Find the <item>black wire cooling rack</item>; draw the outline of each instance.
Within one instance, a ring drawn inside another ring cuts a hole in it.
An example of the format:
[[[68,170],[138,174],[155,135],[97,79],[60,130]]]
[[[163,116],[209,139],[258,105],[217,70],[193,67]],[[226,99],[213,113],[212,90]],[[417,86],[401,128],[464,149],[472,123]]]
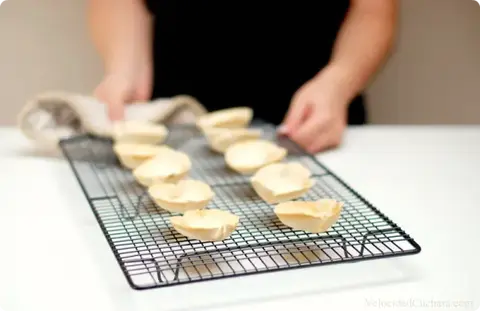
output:
[[[408,234],[313,157],[305,153],[288,139],[276,137],[274,126],[257,121],[251,126],[262,128],[265,137],[289,149],[288,160],[298,161],[310,168],[316,181],[315,186],[299,200],[316,200],[322,198],[332,198],[344,202],[344,208],[340,218],[326,233],[311,234],[286,228],[275,216],[272,205],[267,204],[258,197],[250,185],[248,177],[237,174],[226,168],[223,156],[213,152],[208,148],[205,138],[192,126],[170,126],[170,134],[165,144],[185,152],[192,158],[191,178],[202,180],[211,185],[216,195],[207,208],[215,208],[227,210],[239,216],[240,222],[236,230],[228,239],[218,242],[202,242],[181,236],[171,226],[168,219],[173,215],[158,208],[146,193],[146,189],[136,182],[130,171],[119,165],[110,140],[86,135],[62,140],[60,145],[130,286],[135,289],[147,289],[256,273],[404,255],[420,253],[421,248]]]

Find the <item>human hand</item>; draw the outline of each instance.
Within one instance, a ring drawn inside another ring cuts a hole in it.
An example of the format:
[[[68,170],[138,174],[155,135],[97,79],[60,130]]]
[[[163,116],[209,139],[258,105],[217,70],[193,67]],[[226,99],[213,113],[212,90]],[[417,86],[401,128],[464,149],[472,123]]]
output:
[[[152,81],[151,66],[145,66],[136,72],[117,71],[113,71],[106,74],[103,79],[94,91],[94,96],[99,100],[104,103],[107,107],[109,118],[113,121],[123,120],[124,116],[124,106],[128,103],[138,101],[145,101],[149,99],[151,95]]]
[[[327,68],[302,86],[294,95],[284,121],[280,129],[280,134],[286,135],[304,149],[313,154],[331,148],[336,147],[340,144],[348,122],[348,107],[351,96],[348,92],[346,81],[339,73],[329,68]]]

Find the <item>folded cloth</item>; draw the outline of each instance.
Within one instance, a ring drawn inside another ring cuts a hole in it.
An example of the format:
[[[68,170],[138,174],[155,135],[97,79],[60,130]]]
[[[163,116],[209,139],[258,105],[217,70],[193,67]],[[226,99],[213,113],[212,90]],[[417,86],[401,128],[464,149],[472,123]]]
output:
[[[111,137],[113,124],[107,115],[106,105],[93,97],[74,93],[52,91],[40,94],[29,100],[18,116],[18,126],[25,136],[42,148],[56,149],[60,140],[83,134],[90,134],[102,137]],[[170,98],[162,98],[146,102],[136,102],[125,106],[125,121],[135,120],[161,123],[166,125],[171,124],[179,124],[194,123],[197,117],[208,112],[195,98],[185,95],[180,95]]]

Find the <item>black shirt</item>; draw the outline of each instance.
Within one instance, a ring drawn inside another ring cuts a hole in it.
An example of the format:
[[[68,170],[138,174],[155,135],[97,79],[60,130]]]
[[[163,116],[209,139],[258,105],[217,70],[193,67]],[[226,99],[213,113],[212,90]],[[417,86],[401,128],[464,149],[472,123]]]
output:
[[[196,97],[209,111],[238,106],[251,106],[254,110],[255,116],[276,124],[282,121],[295,91],[325,66],[329,60],[335,39],[349,6],[349,0],[311,1],[228,1],[146,0],[146,5],[155,16],[153,53],[154,57],[154,98],[186,94]],[[350,110],[350,123],[363,123],[365,118],[362,97],[358,97],[352,104]]]

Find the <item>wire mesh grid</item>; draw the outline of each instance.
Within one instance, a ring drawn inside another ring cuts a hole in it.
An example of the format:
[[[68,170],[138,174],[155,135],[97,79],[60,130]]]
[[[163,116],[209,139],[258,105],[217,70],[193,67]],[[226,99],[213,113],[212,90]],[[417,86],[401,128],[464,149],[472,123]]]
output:
[[[297,200],[316,200],[322,198],[331,198],[344,202],[344,208],[338,221],[325,233],[313,234],[288,228],[279,221],[273,212],[273,206],[260,199],[249,183],[249,177],[237,174],[226,168],[223,156],[210,150],[205,139],[194,127],[182,126],[171,127],[166,144],[190,155],[192,162],[191,178],[202,180],[209,184],[216,194],[207,208],[216,208],[229,211],[240,217],[240,224],[228,239],[217,242],[202,242],[184,237],[175,231],[168,221],[173,214],[158,208],[148,195],[145,188],[136,182],[131,172],[120,165],[113,151],[111,141],[86,135],[61,141],[61,147],[129,284],[133,289],[146,289],[270,271],[420,253],[421,248],[410,236],[313,157],[305,153],[288,139],[276,137],[274,127],[260,122],[251,126],[263,129],[265,138],[287,148],[289,152],[286,161],[297,161],[308,167],[312,172],[315,184],[309,192]]]

